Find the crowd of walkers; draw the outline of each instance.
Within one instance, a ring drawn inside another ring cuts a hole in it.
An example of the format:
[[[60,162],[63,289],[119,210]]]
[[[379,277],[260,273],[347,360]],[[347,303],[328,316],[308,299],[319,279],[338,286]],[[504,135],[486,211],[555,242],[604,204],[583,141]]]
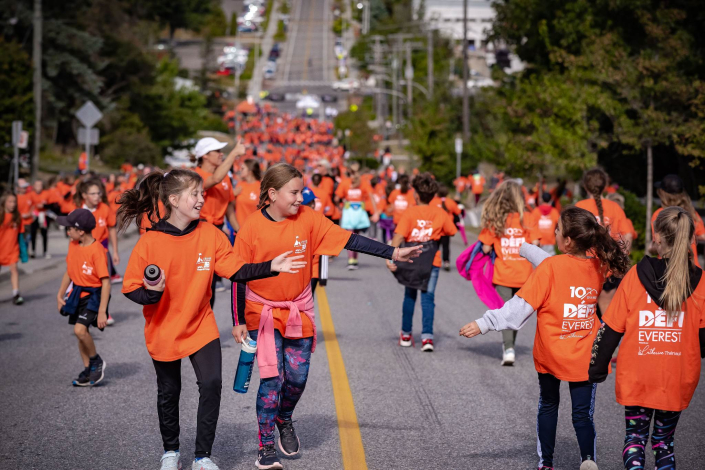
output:
[[[681,412],[687,408],[700,378],[700,358],[705,356],[705,285],[697,257],[697,241],[705,237],[705,227],[677,175],[665,176],[657,191],[663,206],[653,214],[651,254],[632,266],[630,251],[637,232],[622,208],[624,200],[601,168],[586,171],[580,183],[586,199],[577,200],[564,181],[528,186],[499,172],[484,175],[478,170],[453,182],[454,193],[429,173],[393,167],[386,156],[378,170],[365,169],[336,142],[331,124],[267,111],[239,120],[242,136],[225,156],[226,143],[207,136],[194,145],[191,168],[122,167],[117,175],[78,174],[29,184],[23,180],[0,198],[0,266],[10,268],[14,304],[21,305],[18,263],[34,257],[47,257],[48,230],[54,225],[64,227],[69,246],[65,271],[57,295],[57,308],[73,327],[83,368],[71,382],[78,387],[96,386],[104,379],[107,363],[97,352],[89,327],[101,330],[114,323],[109,312],[111,284],[120,283],[123,294],[144,310],[146,347],[152,359],[158,384],[157,407],[164,452],[160,460],[161,470],[180,470],[179,411],[182,359],[190,358],[200,389],[193,470],[218,469],[210,457],[219,415],[222,383],[221,342],[213,310],[216,293],[231,290],[232,335],[238,343],[255,340],[260,381],[256,396],[259,450],[255,465],[261,469],[283,469],[280,457],[296,457],[302,448],[291,418],[306,386],[312,353],[316,350],[315,289],[326,284],[329,262],[336,260],[365,280],[366,263],[360,253],[386,259],[386,265],[403,289],[398,346],[414,348],[413,317],[419,291],[422,315],[421,352],[434,352],[435,294],[441,270],[451,271],[450,238],[460,232],[465,249],[457,258],[456,269],[469,280],[488,311],[460,329],[460,335],[469,338],[492,331],[502,331],[501,366],[514,366],[517,331],[537,314],[533,356],[539,384],[537,427],[539,469],[553,469],[561,381],[569,383],[573,420],[583,470],[597,470],[595,399],[597,387],[616,366],[616,398],[625,410],[624,467],[631,470],[643,468],[649,435],[658,470],[675,468],[674,435]],[[119,234],[132,225],[141,234],[120,276]],[[469,246],[466,223],[469,210],[480,212],[478,241]],[[154,264],[162,273],[156,282],[145,278],[145,270]]]

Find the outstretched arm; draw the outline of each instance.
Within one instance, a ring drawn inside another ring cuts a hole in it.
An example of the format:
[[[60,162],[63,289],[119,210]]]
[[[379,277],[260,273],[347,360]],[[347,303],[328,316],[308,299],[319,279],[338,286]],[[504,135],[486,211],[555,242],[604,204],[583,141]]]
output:
[[[479,334],[484,334],[490,331],[513,330],[517,330],[524,326],[524,325],[535,310],[530,304],[520,297],[516,295],[499,309],[489,310],[479,319],[464,326],[460,331],[460,335],[470,338]]]

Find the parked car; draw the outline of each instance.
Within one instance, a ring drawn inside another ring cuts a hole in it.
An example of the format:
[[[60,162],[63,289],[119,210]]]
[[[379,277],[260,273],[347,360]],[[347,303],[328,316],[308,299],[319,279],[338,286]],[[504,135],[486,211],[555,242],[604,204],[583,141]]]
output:
[[[270,101],[275,102],[281,102],[285,100],[285,95],[281,93],[269,93],[266,98]]]
[[[360,82],[356,79],[349,78],[334,82],[332,86],[334,90],[339,91],[354,91],[360,87]]]
[[[270,53],[270,57],[279,58],[280,54],[280,48],[279,43],[274,43],[274,44],[271,49]]]
[[[338,101],[338,97],[336,95],[332,94],[324,94],[320,96],[322,101],[327,103],[336,102]]]

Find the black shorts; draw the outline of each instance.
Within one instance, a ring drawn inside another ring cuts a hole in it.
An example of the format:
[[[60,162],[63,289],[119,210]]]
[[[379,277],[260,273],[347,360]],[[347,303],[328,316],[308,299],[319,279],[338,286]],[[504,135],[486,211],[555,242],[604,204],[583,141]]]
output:
[[[71,325],[80,324],[86,326],[87,330],[91,326],[98,327],[97,322],[98,312],[86,309],[90,297],[85,297],[80,300],[75,313],[68,316],[68,323]],[[102,332],[104,330],[99,328]],[[107,308],[106,313],[107,315]]]
[[[622,281],[622,278],[617,278],[613,276],[611,276],[604,282],[603,287],[603,291],[610,292],[618,288]]]

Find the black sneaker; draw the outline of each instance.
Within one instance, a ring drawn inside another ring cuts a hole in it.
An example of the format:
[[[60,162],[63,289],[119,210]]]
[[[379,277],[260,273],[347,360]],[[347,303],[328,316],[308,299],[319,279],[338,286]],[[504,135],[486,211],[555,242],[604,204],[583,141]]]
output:
[[[16,294],[13,298],[13,304],[16,305],[21,305],[24,303],[24,299],[22,298],[20,294]]]
[[[295,431],[292,420],[280,422],[277,419],[276,424],[279,431],[279,449],[286,457],[293,457],[299,454],[300,443]]]
[[[106,367],[107,363],[98,356],[96,361],[91,361],[90,368],[89,377],[89,381],[91,386],[96,385],[102,381],[104,377],[104,371]]]
[[[281,470],[283,467],[277,456],[275,448],[273,444],[269,444],[259,449],[257,461],[255,463],[258,469],[277,469]]]
[[[89,386],[90,384],[89,376],[90,372],[90,367],[91,366],[87,367],[79,374],[78,378],[73,380],[72,384],[75,386],[83,386],[81,387]]]

